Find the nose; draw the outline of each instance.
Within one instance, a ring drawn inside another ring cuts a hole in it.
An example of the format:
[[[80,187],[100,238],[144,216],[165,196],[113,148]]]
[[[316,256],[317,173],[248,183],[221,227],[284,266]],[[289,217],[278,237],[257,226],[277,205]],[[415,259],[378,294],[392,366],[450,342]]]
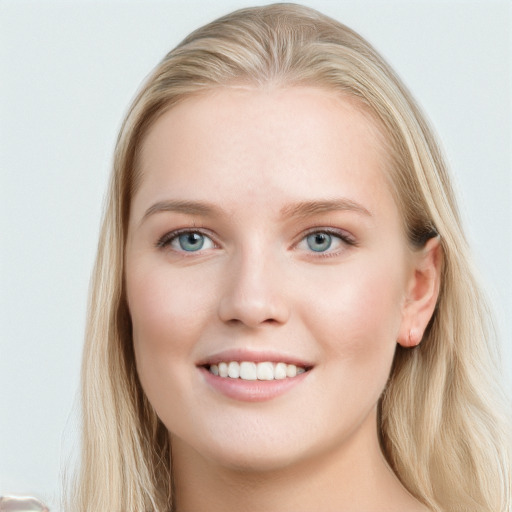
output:
[[[244,325],[250,328],[255,328],[267,324],[283,324],[287,322],[290,313],[289,304],[286,298],[285,281],[276,261],[270,256],[253,253],[249,255],[242,255],[235,261],[231,261],[230,267],[226,271],[226,280],[224,292],[219,303],[218,315],[221,320],[226,323]]]

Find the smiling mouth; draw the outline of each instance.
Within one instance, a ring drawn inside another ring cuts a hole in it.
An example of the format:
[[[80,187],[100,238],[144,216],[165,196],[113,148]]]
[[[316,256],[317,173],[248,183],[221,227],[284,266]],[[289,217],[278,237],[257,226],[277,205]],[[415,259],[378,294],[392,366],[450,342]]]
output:
[[[282,362],[255,362],[243,361],[239,362],[235,361],[222,362],[203,366],[212,374],[222,378],[233,379],[237,379],[249,381],[266,381],[290,379],[308,371],[311,368],[298,366],[294,364],[289,364]]]

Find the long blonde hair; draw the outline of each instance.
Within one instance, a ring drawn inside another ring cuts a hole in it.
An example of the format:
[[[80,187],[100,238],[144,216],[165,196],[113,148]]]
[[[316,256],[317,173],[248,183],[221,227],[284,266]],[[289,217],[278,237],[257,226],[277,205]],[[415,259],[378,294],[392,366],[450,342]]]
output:
[[[131,322],[124,291],[124,250],[131,199],[140,178],[137,163],[139,150],[148,129],[162,113],[187,97],[236,82],[258,85],[312,85],[355,97],[364,109],[370,110],[384,132],[391,157],[390,179],[411,244],[421,246],[432,233],[439,233],[444,254],[441,290],[437,306],[420,346],[412,351],[398,346],[389,382],[379,404],[379,430],[383,453],[405,487],[433,511],[509,511],[511,506],[509,437],[506,401],[496,381],[498,357],[488,313],[475,280],[446,168],[429,126],[405,87],[386,63],[368,43],[349,28],[309,8],[291,4],[279,4],[236,11],[193,32],[157,66],[134,101],[121,128],[91,290],[82,373],[82,412],[83,430],[81,466],[69,507],[74,512],[172,510],[172,472],[168,433],[146,399],[137,376],[131,338]]]

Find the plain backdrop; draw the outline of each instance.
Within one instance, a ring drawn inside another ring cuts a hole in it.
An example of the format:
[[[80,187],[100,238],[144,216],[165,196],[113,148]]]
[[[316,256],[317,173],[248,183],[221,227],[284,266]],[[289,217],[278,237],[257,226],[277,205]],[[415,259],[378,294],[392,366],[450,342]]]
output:
[[[123,116],[140,83],[156,63],[192,29],[234,9],[262,2],[221,0],[69,2],[0,0],[0,358],[0,495],[9,493],[38,495],[57,511],[62,463],[76,450],[79,428],[77,420],[79,372],[89,277],[94,257],[106,183],[116,136]],[[434,1],[430,0],[374,1],[311,0],[303,2],[332,16],[363,34],[380,50],[402,77],[429,116],[450,163],[467,233],[483,280],[496,311],[501,334],[508,389],[512,389],[512,162],[511,3],[507,1]]]

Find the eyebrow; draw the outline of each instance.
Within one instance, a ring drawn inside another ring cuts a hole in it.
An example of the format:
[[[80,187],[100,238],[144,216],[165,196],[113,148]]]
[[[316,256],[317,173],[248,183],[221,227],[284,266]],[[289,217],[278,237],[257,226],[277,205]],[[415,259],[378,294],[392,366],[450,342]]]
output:
[[[360,204],[349,199],[342,198],[331,200],[324,200],[304,201],[285,206],[281,210],[281,215],[286,218],[302,218],[317,214],[335,211],[351,211],[371,217],[370,211]],[[221,217],[224,211],[213,204],[206,202],[178,200],[165,200],[156,203],[147,209],[141,220],[141,224],[150,216],[162,212],[173,212],[199,216],[212,216]]]
[[[173,212],[199,216],[221,216],[222,211],[214,205],[206,202],[189,201],[179,200],[166,200],[164,201],[159,201],[147,209],[141,220],[141,223],[151,215],[162,212]]]
[[[296,217],[306,217],[311,215],[336,211],[350,211],[372,217],[371,212],[359,203],[345,198],[338,198],[340,199],[307,201],[285,206],[281,211],[282,216],[291,218]]]

